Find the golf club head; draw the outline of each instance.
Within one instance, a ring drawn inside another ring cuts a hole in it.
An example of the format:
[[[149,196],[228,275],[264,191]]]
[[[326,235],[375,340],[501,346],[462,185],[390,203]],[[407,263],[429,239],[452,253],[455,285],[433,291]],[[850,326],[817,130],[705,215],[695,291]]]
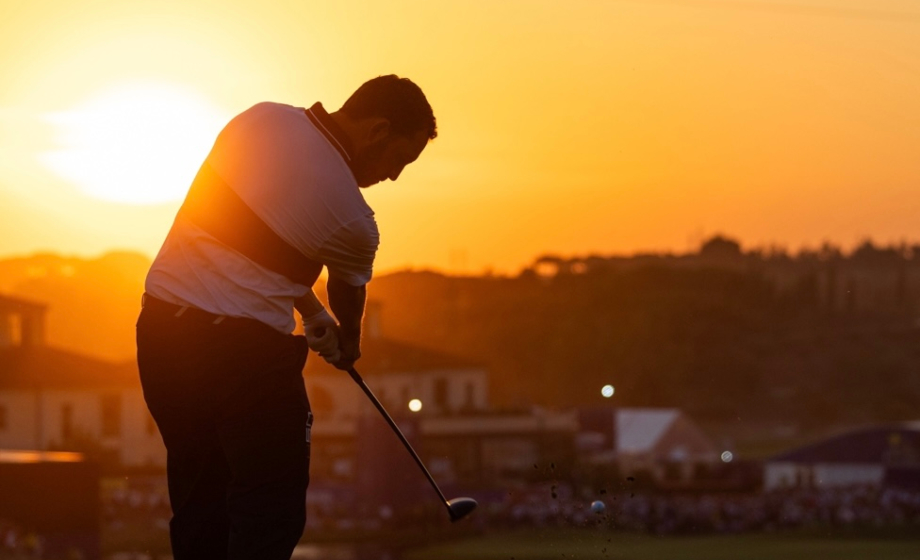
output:
[[[447,501],[447,507],[452,523],[466,516],[474,510],[478,504],[473,498],[460,497]]]

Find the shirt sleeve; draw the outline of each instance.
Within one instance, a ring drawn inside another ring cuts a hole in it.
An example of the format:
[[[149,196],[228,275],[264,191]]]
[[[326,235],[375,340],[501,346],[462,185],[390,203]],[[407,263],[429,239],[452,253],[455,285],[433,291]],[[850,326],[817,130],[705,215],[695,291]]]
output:
[[[352,221],[339,227],[319,250],[319,260],[328,268],[330,277],[343,281],[353,286],[363,286],[371,280],[374,260],[379,244],[379,234],[375,220],[369,217]]]

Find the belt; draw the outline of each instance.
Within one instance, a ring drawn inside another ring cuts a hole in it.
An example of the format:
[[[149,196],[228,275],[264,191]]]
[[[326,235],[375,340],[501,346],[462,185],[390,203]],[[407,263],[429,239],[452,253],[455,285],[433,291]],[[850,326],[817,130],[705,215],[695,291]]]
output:
[[[171,315],[177,318],[184,317],[189,319],[210,322],[215,325],[219,324],[228,319],[234,319],[227,316],[214,314],[192,306],[173,304],[154,297],[149,294],[144,293],[142,297],[142,308],[157,313],[162,313]]]

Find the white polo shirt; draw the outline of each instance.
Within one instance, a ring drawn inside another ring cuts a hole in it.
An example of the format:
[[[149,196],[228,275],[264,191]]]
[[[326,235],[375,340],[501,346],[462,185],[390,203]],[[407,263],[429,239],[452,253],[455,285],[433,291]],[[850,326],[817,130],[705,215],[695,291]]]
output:
[[[347,139],[319,103],[308,109],[273,103],[259,103],[231,120],[219,135],[205,162],[276,235],[307,257],[326,266],[330,276],[358,287],[370,281],[379,238],[375,215],[365,201],[348,164],[353,154]],[[288,334],[294,329],[293,304],[310,289],[258,264],[204,231],[179,213],[146,278],[145,291],[152,296],[171,303],[192,306],[215,314],[256,319]]]

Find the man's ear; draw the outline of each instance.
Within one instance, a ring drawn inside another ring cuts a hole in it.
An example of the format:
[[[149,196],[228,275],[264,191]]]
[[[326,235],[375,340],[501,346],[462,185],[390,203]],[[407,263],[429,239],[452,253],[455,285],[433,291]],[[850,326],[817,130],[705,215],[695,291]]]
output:
[[[390,135],[390,120],[383,118],[379,118],[374,120],[367,133],[367,141],[368,145],[377,143],[379,141],[384,139]]]

